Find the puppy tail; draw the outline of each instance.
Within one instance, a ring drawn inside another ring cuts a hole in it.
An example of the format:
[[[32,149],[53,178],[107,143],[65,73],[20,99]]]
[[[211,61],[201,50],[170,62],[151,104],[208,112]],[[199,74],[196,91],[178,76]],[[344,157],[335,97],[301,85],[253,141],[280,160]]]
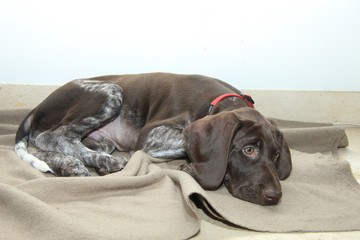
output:
[[[32,111],[23,121],[20,125],[17,131],[15,141],[15,153],[23,160],[42,172],[48,172],[53,173],[53,172],[49,166],[45,162],[40,160],[28,152],[27,148],[29,139],[30,127],[33,116],[33,115]]]

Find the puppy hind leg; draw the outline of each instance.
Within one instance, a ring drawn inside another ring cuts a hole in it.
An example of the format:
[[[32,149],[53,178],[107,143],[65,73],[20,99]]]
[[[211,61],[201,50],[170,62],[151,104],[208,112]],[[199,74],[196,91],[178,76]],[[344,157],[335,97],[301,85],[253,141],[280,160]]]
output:
[[[90,176],[89,172],[85,166],[80,160],[75,158],[71,156],[62,155],[62,154],[55,152],[46,152],[40,151],[42,152],[38,152],[32,153],[32,154],[39,159],[47,163],[52,170],[59,176],[69,177],[70,176]]]
[[[45,152],[55,152],[59,154],[72,157],[66,159],[66,162],[73,160],[75,165],[80,165],[75,159],[79,160],[86,166],[92,167],[98,170],[99,174],[103,175],[122,170],[127,162],[126,159],[118,158],[112,156],[104,152],[100,152],[94,151],[84,146],[81,141],[88,133],[108,123],[114,119],[120,114],[123,97],[122,88],[118,85],[113,83],[94,80],[76,80],[71,83],[76,85],[67,91],[76,91],[72,95],[78,94],[77,102],[82,104],[75,104],[71,105],[64,116],[59,122],[57,128],[44,131],[33,137],[35,146]],[[60,158],[58,154],[52,158]],[[111,149],[105,150],[110,151]]]
[[[61,154],[61,156],[70,156],[81,161],[87,166],[95,168],[100,175],[103,175],[119,171],[123,169],[127,162],[127,159],[123,158],[118,158],[110,155],[104,152],[98,152],[90,149],[84,146],[80,141],[81,137],[79,134],[76,134],[74,129],[78,129],[82,127],[73,124],[66,126],[62,126],[53,131],[46,131],[38,135],[35,140],[36,147],[46,152],[56,152]]]
[[[87,148],[79,141],[73,141],[70,145],[75,146],[76,152],[67,152],[71,155],[74,156],[84,162],[86,166],[92,167],[96,170],[99,175],[104,175],[122,170],[126,165],[128,160],[123,157],[116,157],[104,152],[98,152]]]
[[[35,138],[35,145],[40,149],[47,152],[55,152],[70,156],[80,160],[87,166],[92,167],[98,170],[99,174],[103,175],[109,173],[119,171],[125,166],[127,160],[122,158],[120,159],[107,154],[114,149],[107,143],[100,145],[88,140],[84,142],[98,151],[94,151],[84,146],[81,141],[88,133],[98,128],[114,119],[119,115],[123,98],[122,88],[118,85],[113,83],[94,80],[76,80],[72,83],[76,85],[83,91],[74,86],[75,91],[81,92],[82,99],[77,100],[83,104],[74,104],[60,123],[58,128],[42,132]],[[94,101],[87,101],[91,98]],[[97,152],[102,150],[106,152]]]
[[[96,170],[99,175],[105,175],[109,173],[119,171],[123,169],[123,168],[126,164],[128,160],[125,158],[119,158],[104,154],[110,154],[115,151],[116,146],[115,145],[111,140],[105,138],[100,140],[96,140],[90,137],[86,137],[82,142],[83,145],[88,148],[95,151],[103,154],[91,159],[95,162],[91,164],[96,168]],[[115,158],[115,162],[113,161]]]

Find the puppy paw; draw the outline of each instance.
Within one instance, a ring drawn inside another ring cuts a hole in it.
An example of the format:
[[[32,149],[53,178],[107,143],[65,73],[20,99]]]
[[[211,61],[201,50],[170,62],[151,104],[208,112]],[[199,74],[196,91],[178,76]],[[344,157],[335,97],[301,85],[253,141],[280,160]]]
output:
[[[191,168],[190,164],[184,163],[186,164],[181,164],[178,168],[178,170],[183,171],[194,177],[194,175],[192,167]]]
[[[99,167],[95,169],[100,176],[105,175],[112,173],[120,171],[124,168],[127,163],[128,160],[126,158],[122,157],[117,157],[111,156],[106,154],[99,157],[97,162]]]
[[[60,168],[58,172],[57,170],[58,175],[66,177],[70,177],[77,176],[81,177],[90,176],[90,174],[88,170],[80,161],[75,161],[77,162],[69,162]]]

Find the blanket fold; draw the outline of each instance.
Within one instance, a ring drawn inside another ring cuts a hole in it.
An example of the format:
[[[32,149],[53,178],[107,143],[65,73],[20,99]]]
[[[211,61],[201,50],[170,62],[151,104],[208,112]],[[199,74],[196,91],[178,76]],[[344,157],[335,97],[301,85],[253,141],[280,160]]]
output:
[[[243,201],[233,197],[223,185],[217,191],[205,191],[188,174],[175,170],[184,160],[170,161],[166,159],[155,159],[140,151],[133,153],[113,153],[129,155],[130,161],[122,171],[102,177],[97,176],[92,172],[93,176],[81,178],[62,178],[40,172],[18,158],[13,150],[16,128],[30,110],[0,110],[0,239],[178,239],[186,239],[196,234],[200,228],[200,222],[193,199],[196,195],[202,200],[203,208],[215,217],[241,227],[258,231],[282,232],[305,231],[343,231],[360,230],[360,219],[357,215],[360,211],[360,187],[352,175],[349,165],[346,161],[340,160],[337,154],[337,147],[346,147],[348,143],[344,130],[330,124],[306,123],[277,120],[290,147],[293,161],[293,171],[290,177],[282,182],[283,196],[279,204],[272,206],[261,206]]]

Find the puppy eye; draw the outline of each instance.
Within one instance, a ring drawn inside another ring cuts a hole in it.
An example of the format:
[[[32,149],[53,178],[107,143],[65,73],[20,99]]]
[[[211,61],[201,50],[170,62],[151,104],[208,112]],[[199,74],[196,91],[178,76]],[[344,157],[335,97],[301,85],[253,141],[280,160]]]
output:
[[[280,153],[279,152],[275,154],[274,161],[280,160],[279,159],[280,157]]]
[[[243,150],[245,154],[249,155],[253,155],[255,153],[255,149],[252,147],[245,147]]]

